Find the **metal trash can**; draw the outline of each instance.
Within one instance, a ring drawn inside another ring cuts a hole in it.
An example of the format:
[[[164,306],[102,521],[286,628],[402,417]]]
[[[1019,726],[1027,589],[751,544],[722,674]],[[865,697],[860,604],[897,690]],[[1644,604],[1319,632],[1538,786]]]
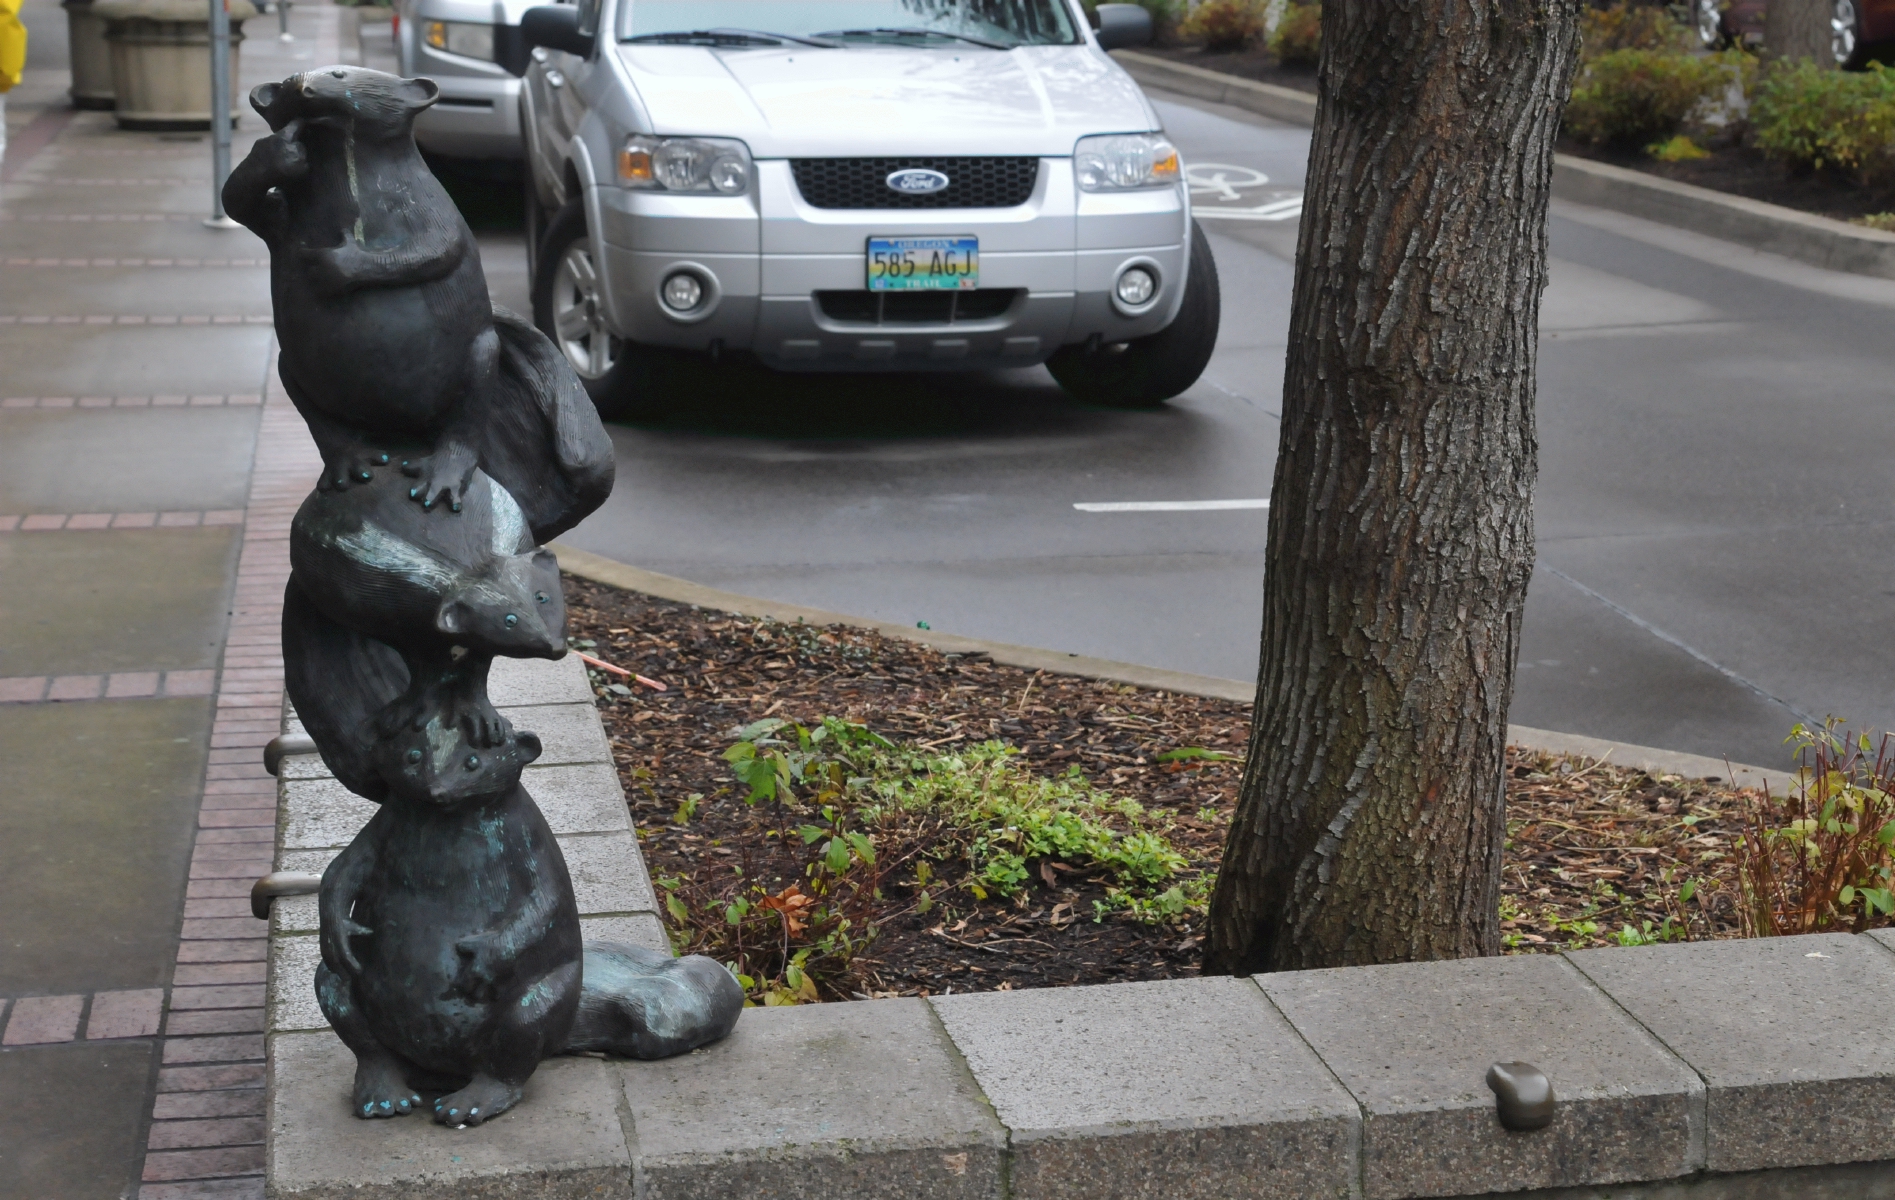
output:
[[[105,38],[105,22],[93,10],[93,0],[61,0],[68,17],[71,83],[70,94],[74,107],[82,109],[110,109],[115,106],[110,51]]]
[[[138,130],[201,130],[211,128],[211,80],[208,0],[94,0],[93,12],[106,23],[106,40],[110,48],[116,121],[122,128]],[[234,121],[240,110],[238,87],[242,21],[257,14],[250,0],[228,0],[231,26],[231,87],[226,118]]]

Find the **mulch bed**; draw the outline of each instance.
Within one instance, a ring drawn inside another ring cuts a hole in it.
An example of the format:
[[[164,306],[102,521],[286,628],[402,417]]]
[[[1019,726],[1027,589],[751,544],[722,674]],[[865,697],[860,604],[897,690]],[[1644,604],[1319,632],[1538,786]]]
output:
[[[1096,786],[1138,800],[1197,868],[1215,868],[1239,784],[1249,708],[1242,704],[1019,669],[862,630],[789,625],[714,612],[567,577],[571,635],[588,653],[667,685],[661,693],[594,670],[601,711],[651,872],[684,900],[697,936],[713,936],[720,907],[760,884],[773,892],[801,881],[812,855],[799,838],[779,836],[797,820],[765,804],[750,806],[724,755],[736,728],[771,715],[809,724],[829,715],[863,723],[892,740],[946,749],[997,739],[1013,744],[1036,771],[1057,775],[1076,765]],[[1514,750],[1510,752],[1509,847],[1504,868],[1503,933],[1515,953],[1602,945],[1623,930],[1683,921],[1695,937],[1736,935],[1734,838],[1744,794],[1729,787]],[[943,865],[926,913],[889,847],[875,891],[855,899],[856,928],[873,923],[879,934],[853,962],[848,979],[825,981],[826,998],[1053,986],[1188,977],[1198,973],[1202,921],[1191,916],[1158,926],[1092,916],[1104,884],[1083,874],[1042,866],[1016,900],[976,900]],[[1158,753],[1195,746],[1238,758],[1157,762]],[[1689,906],[1676,901],[1682,883],[1702,879]],[[693,794],[701,798],[684,821],[679,810]]]
[[[1849,178],[1825,172],[1795,173],[1751,147],[1740,144],[1703,143],[1710,157],[1677,163],[1661,162],[1635,148],[1598,147],[1562,138],[1560,152],[1601,161],[1674,180],[1843,221],[1895,209],[1895,189],[1865,186]]]

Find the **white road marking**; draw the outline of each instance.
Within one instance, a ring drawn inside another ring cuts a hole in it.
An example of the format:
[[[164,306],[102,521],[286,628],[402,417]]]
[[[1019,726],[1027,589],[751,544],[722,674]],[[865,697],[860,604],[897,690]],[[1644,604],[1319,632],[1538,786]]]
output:
[[[1238,510],[1267,510],[1271,502],[1267,499],[1227,499],[1222,500],[1121,502],[1094,502],[1073,504],[1076,510],[1095,513],[1205,511]]]
[[[1303,197],[1299,195],[1248,208],[1231,208],[1199,205],[1193,206],[1193,216],[1201,218],[1265,221],[1283,221],[1297,218],[1302,214]]]
[[[1222,200],[1233,201],[1240,199],[1237,189],[1262,186],[1268,183],[1268,176],[1252,168],[1216,163],[1193,163],[1187,165],[1185,175],[1192,195],[1215,194]]]

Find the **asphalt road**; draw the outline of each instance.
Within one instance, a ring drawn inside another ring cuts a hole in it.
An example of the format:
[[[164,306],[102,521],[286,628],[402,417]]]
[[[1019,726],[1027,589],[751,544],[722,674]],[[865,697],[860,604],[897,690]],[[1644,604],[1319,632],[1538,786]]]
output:
[[[1254,679],[1266,514],[1260,509],[1083,512],[1075,504],[1265,499],[1272,476],[1300,188],[1309,132],[1215,106],[1158,96],[1168,128],[1185,153],[1222,278],[1224,313],[1218,352],[1201,383],[1159,412],[1122,414],[1072,404],[1040,369],[977,376],[796,379],[731,371],[714,379],[665,427],[616,427],[621,480],[611,501],[568,540],[620,560],[731,590],[942,630],[1232,678]],[[1834,713],[1878,729],[1895,726],[1889,625],[1895,566],[1881,548],[1892,518],[1889,326],[1895,283],[1834,274],[1612,213],[1555,204],[1540,367],[1539,567],[1531,589],[1513,720],[1522,724],[1778,766],[1791,723]],[[486,257],[499,295],[523,292],[516,244],[491,241]]]

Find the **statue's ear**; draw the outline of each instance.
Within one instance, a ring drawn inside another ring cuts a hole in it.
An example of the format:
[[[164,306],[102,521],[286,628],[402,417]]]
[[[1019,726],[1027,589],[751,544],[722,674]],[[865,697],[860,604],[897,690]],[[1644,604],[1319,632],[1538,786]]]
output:
[[[439,95],[439,86],[432,80],[427,78],[403,79],[399,93],[411,112],[419,113],[435,103]]]
[[[253,88],[249,95],[249,101],[253,109],[268,120],[269,115],[268,110],[276,102],[282,87],[279,83],[265,83]]]

